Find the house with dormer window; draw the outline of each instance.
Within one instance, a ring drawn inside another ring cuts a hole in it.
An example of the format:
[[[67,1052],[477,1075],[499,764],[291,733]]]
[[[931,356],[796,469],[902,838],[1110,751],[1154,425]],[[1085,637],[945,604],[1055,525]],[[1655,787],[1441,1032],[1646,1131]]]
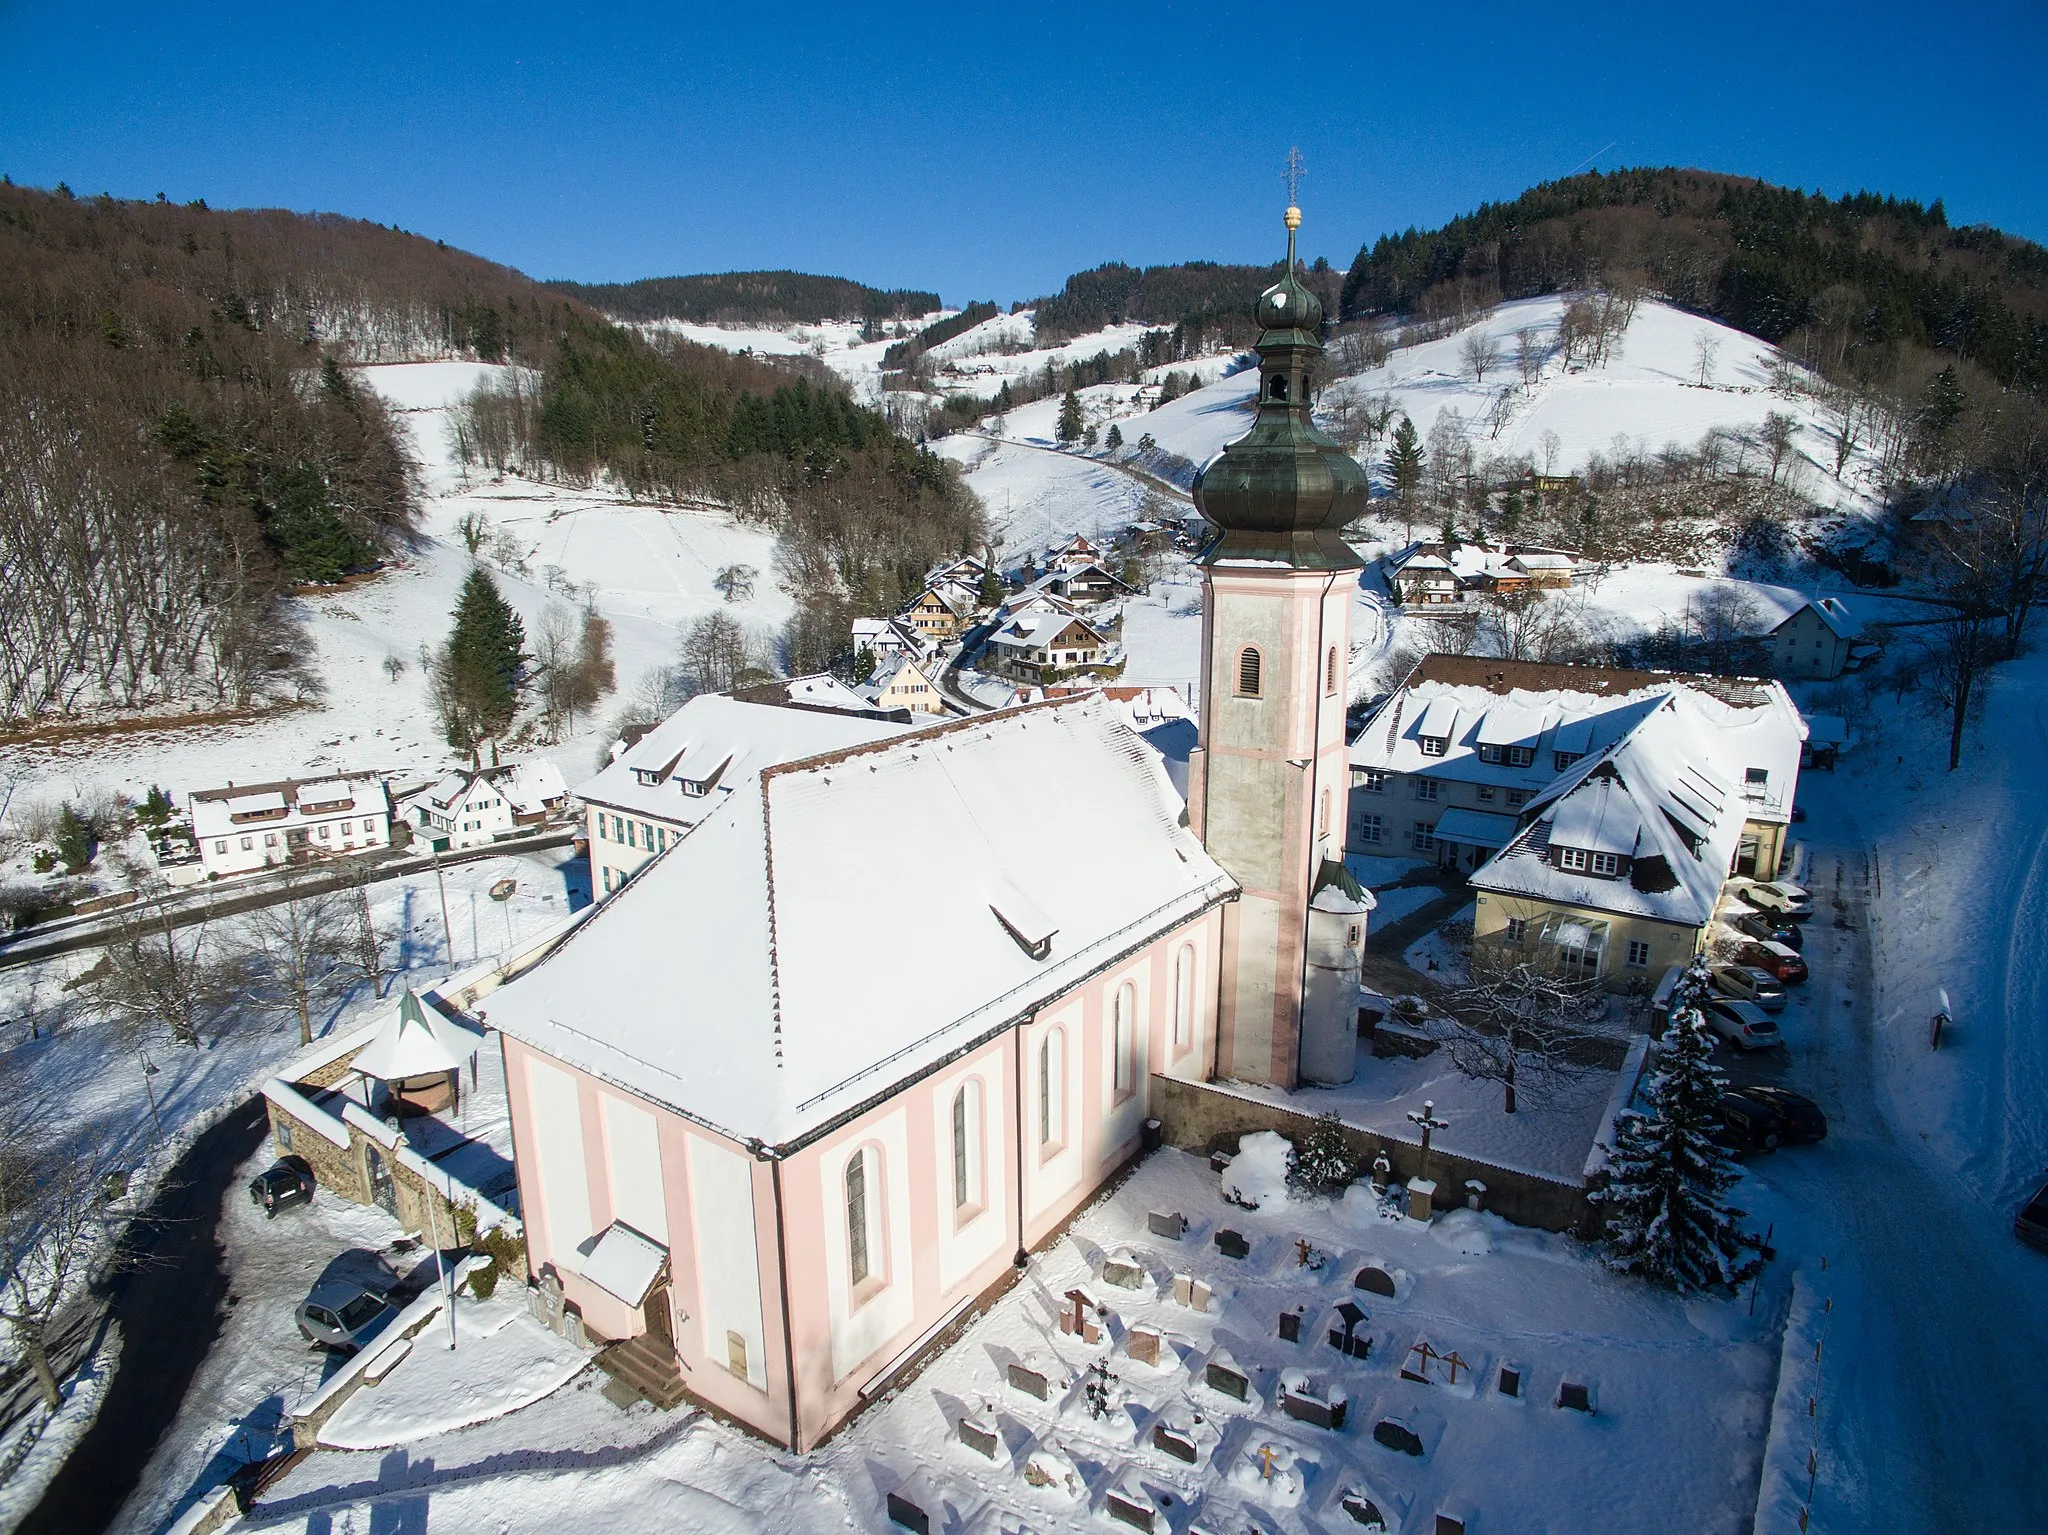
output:
[[[1805,725],[1777,682],[1437,655],[1426,658],[1354,739],[1349,847],[1356,852],[1421,857],[1468,873],[1475,896],[1475,941],[1504,944],[1623,989],[1638,975],[1690,957],[1703,941],[1724,884],[1732,874],[1774,877],[1783,856]]]

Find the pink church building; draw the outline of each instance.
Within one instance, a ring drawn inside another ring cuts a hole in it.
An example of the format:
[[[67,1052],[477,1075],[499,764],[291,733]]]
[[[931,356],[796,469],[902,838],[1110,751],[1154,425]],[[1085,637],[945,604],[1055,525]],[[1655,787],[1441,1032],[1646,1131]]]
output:
[[[720,790],[721,801],[594,913],[548,960],[491,997],[488,1022],[502,1034],[530,1267],[609,1351],[614,1369],[658,1399],[695,1398],[795,1450],[815,1446],[1002,1285],[1120,1168],[1143,1152],[1153,1078],[1344,1081],[1353,1069],[1357,967],[1370,900],[1342,873],[1345,673],[1356,560],[1336,532],[1364,509],[1365,477],[1308,419],[1306,371],[1319,350],[1320,306],[1294,274],[1292,208],[1287,275],[1260,299],[1262,377],[1255,426],[1197,484],[1198,503],[1221,534],[1205,557],[1205,707],[1184,801],[1157,750],[1099,693],[1006,710],[772,764]]]

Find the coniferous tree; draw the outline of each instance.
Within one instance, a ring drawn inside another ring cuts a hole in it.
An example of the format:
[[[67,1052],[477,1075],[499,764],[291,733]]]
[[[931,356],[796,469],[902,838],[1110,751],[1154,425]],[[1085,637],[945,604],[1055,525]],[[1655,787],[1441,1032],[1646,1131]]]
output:
[[[1729,1290],[1755,1275],[1761,1267],[1759,1239],[1740,1225],[1745,1213],[1725,1198],[1742,1174],[1712,1138],[1724,1078],[1710,1063],[1711,1041],[1698,1008],[1708,985],[1703,961],[1696,961],[1672,999],[1671,1025],[1663,1038],[1663,1058],[1647,1089],[1650,1112],[1627,1111],[1617,1125],[1608,1186],[1595,1196],[1603,1208],[1609,1266],[1683,1292]]]
[[[1113,452],[1121,450],[1124,440],[1119,426],[1111,423],[1105,439],[1107,448]]]
[[[436,700],[449,745],[475,755],[482,741],[500,734],[508,727],[516,706],[525,637],[522,621],[503,598],[489,574],[480,566],[472,569],[457,606],[453,631],[437,662],[434,680]]]
[[[1076,392],[1070,388],[1064,396],[1056,428],[1056,439],[1062,443],[1072,443],[1081,436],[1084,425],[1081,407]]]
[[[1386,471],[1405,517],[1412,522],[1412,509],[1423,478],[1424,452],[1412,422],[1405,414],[1392,433],[1386,459]]]
[[[90,864],[92,856],[92,832],[86,822],[78,816],[71,805],[67,803],[61,809],[55,837],[57,852],[67,871],[76,872],[85,868]]]

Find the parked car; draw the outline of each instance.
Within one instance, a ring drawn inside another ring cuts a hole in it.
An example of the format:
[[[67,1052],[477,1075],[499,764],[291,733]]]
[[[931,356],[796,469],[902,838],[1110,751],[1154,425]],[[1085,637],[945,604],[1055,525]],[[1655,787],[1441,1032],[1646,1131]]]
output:
[[[1738,898],[1758,909],[1790,921],[1801,922],[1810,919],[1813,910],[1809,891],[1788,882],[1779,881],[1751,884],[1737,890]]]
[[[1793,1090],[1776,1086],[1758,1085],[1737,1089],[1741,1095],[1769,1106],[1778,1112],[1782,1121],[1779,1133],[1782,1144],[1809,1144],[1825,1139],[1828,1127],[1824,1113],[1814,1100]]]
[[[1768,1013],[1781,1012],[1786,1004],[1786,994],[1775,978],[1763,969],[1744,965],[1717,965],[1710,971],[1715,987],[1726,996],[1751,1003]]]
[[[1722,1123],[1715,1141],[1739,1152],[1775,1150],[1779,1145],[1816,1142],[1826,1135],[1826,1119],[1816,1103],[1802,1095],[1783,1088],[1761,1086],[1735,1088],[1723,1093],[1718,1103]]]
[[[1753,941],[1740,945],[1734,956],[1734,964],[1757,967],[1772,976],[1782,985],[1798,985],[1808,979],[1807,966],[1798,953],[1774,941]]]
[[[315,1177],[308,1163],[296,1156],[285,1156],[252,1179],[248,1187],[252,1203],[264,1209],[267,1218],[273,1218],[282,1209],[311,1201],[316,1187]]]
[[[1705,1020],[1711,1032],[1746,1051],[1782,1045],[1783,1040],[1776,1024],[1762,1010],[1747,1002],[1713,1000],[1705,1003],[1703,1009]]]
[[[1665,971],[1652,995],[1651,1002],[1651,1012],[1660,1032],[1667,1027],[1671,1002],[1678,986],[1686,974],[1687,966],[1673,965]]]
[[[2015,1217],[2014,1226],[2015,1234],[2029,1245],[2048,1252],[2048,1183],[2044,1183]]]
[[[1728,920],[1729,927],[1742,936],[1760,941],[1775,942],[1795,951],[1803,949],[1803,930],[1799,925],[1758,912],[1745,912],[1731,915]]]
[[[339,1281],[328,1281],[318,1284],[296,1311],[299,1332],[312,1344],[345,1353],[354,1353],[381,1330],[397,1312],[385,1295],[362,1285]]]

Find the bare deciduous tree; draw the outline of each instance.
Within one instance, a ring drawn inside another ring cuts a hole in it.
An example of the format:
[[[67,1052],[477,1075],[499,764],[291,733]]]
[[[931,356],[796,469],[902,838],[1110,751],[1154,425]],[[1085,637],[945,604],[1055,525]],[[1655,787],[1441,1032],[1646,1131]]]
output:
[[[91,992],[92,1007],[132,1038],[145,1038],[160,1029],[177,1042],[199,1048],[202,1030],[231,992],[231,978],[208,948],[208,924],[203,921],[179,929],[173,907],[164,895],[155,893],[119,910],[113,920],[113,935],[103,951]]]
[[[1695,335],[1693,347],[1695,370],[1699,385],[1704,388],[1711,385],[1720,344],[1718,339],[1703,331]]]
[[[1516,332],[1516,360],[1523,386],[1533,386],[1540,378],[1542,367],[1547,355],[1547,349],[1540,330],[1534,327],[1524,327]]]
[[[0,1110],[0,1318],[24,1354],[47,1408],[54,1411],[64,1400],[48,1352],[49,1330],[63,1303],[84,1285],[98,1260],[109,1251],[114,1218],[105,1198],[105,1181],[116,1166],[104,1144],[87,1134],[56,1138],[43,1131],[11,1099]]]
[[[736,685],[743,673],[758,667],[759,644],[739,620],[720,610],[703,614],[682,636],[678,652],[679,670],[693,692],[724,692]]]
[[[1562,969],[1505,952],[1492,954],[1475,947],[1470,983],[1452,990],[1445,999],[1449,1017],[1432,1017],[1425,1026],[1463,1075],[1504,1085],[1504,1112],[1516,1113],[1519,1095],[1545,1102],[1591,1064],[1590,1053],[1610,1037],[1601,1027],[1606,1005],[1598,980],[1569,974]]]
[[[261,1009],[290,1013],[297,1021],[302,1045],[313,1041],[312,1014],[315,1006],[343,980],[349,963],[350,913],[344,898],[302,871],[287,874],[280,898],[245,915],[241,921],[241,941],[234,956],[244,996]]]
[[[1465,367],[1473,373],[1475,382],[1483,384],[1486,372],[1498,366],[1500,355],[1498,340],[1482,327],[1469,333],[1460,347],[1460,357]]]
[[[1791,455],[1794,440],[1800,429],[1798,421],[1788,413],[1774,411],[1768,413],[1758,429],[1758,436],[1768,456],[1768,478],[1770,484],[1777,485]]]

